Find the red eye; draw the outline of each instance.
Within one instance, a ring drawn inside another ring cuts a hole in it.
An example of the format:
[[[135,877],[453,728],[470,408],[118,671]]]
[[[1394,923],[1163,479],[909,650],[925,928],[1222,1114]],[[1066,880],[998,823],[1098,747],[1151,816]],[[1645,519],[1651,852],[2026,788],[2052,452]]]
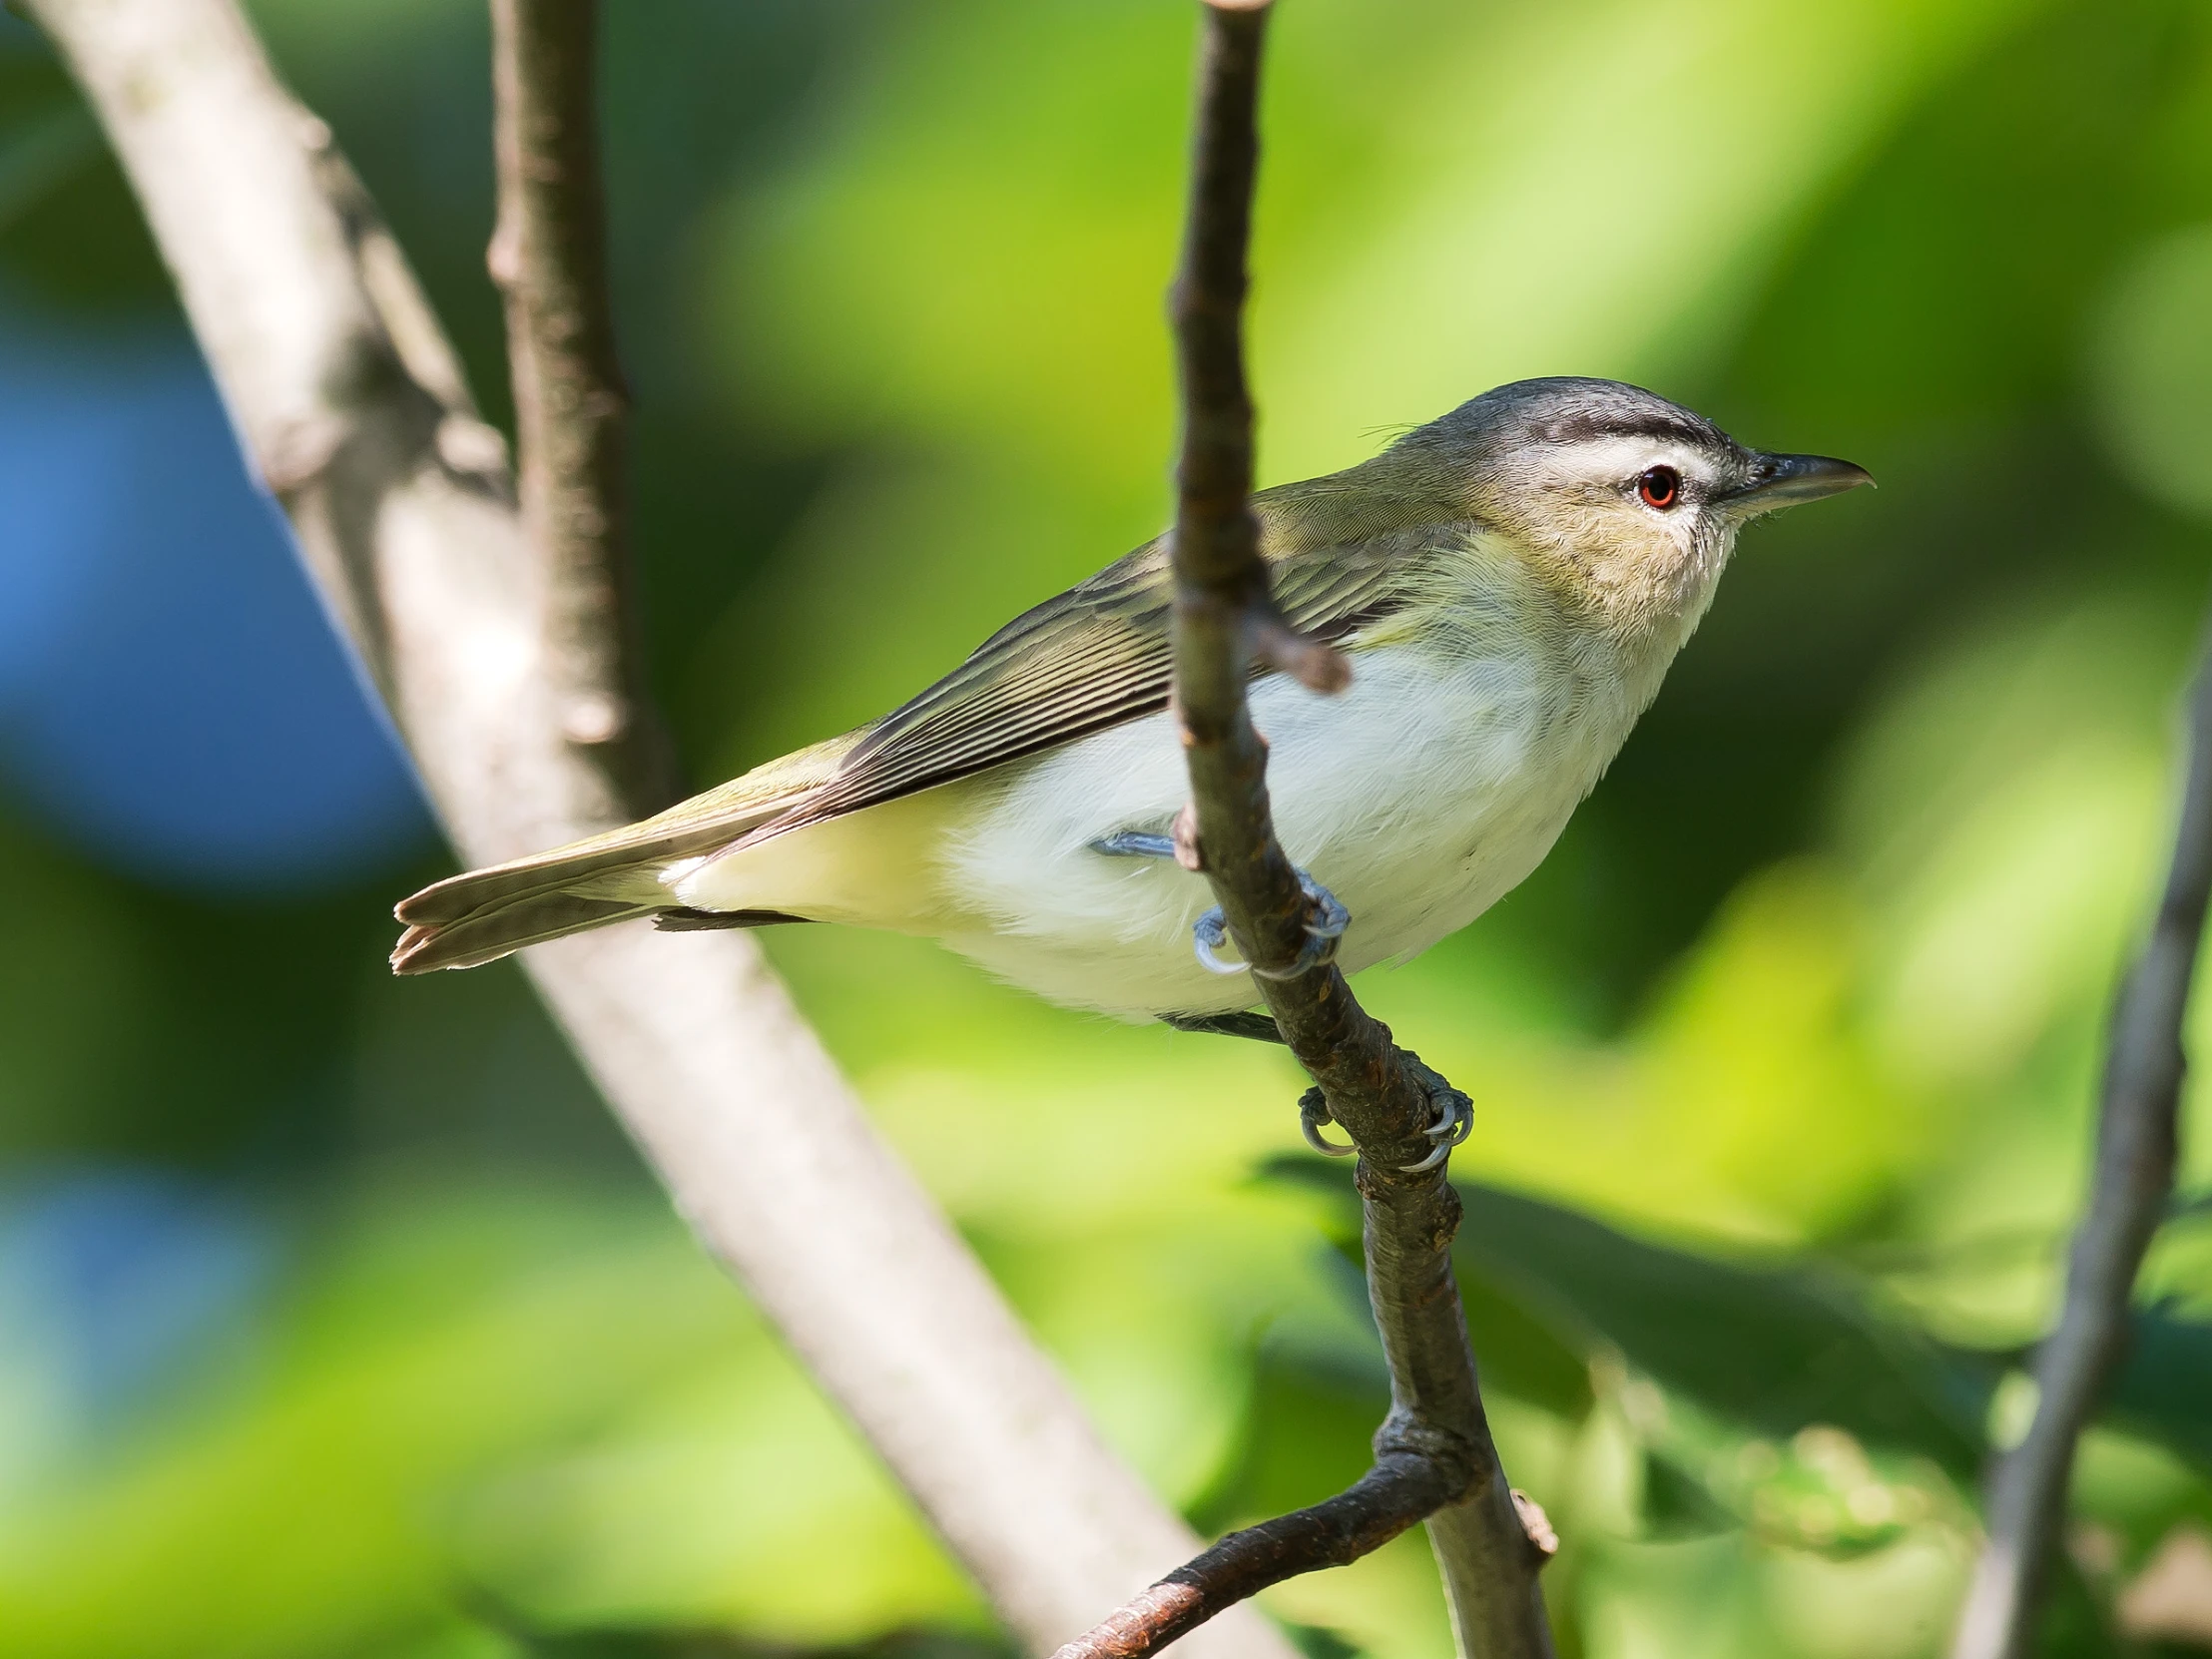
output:
[[[1677,470],[1668,466],[1655,466],[1644,472],[1638,480],[1638,495],[1646,505],[1659,510],[1671,509],[1679,499],[1681,479]]]

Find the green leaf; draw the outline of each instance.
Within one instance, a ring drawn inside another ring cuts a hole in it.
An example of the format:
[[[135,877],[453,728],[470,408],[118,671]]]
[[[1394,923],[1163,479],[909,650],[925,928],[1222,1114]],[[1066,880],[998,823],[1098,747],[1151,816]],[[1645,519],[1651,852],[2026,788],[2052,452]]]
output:
[[[1564,1339],[1546,1315],[1532,1308],[1520,1294],[1485,1275],[1468,1273],[1462,1263],[1458,1277],[1464,1314],[1485,1388],[1496,1388],[1568,1419],[1579,1419],[1589,1408],[1593,1397],[1584,1346]],[[1347,1293],[1366,1309],[1366,1286],[1361,1274],[1360,1221],[1356,1198],[1343,1171],[1320,1165],[1304,1155],[1282,1155],[1264,1165],[1263,1178],[1316,1188],[1342,1204],[1329,1231],[1333,1246],[1351,1267],[1344,1277]],[[1374,1388],[1386,1401],[1388,1381],[1375,1350]]]
[[[1814,1269],[1747,1267],[1640,1240],[1568,1209],[1493,1188],[1461,1184],[1467,1210],[1453,1252],[1463,1277],[1504,1287],[1551,1317],[1562,1336],[1588,1350],[1615,1347],[1632,1367],[1716,1412],[1765,1432],[1785,1435],[1814,1422],[1834,1424],[1871,1443],[1924,1452],[1954,1471],[1971,1471],[1981,1459],[1986,1404],[1997,1370],[1873,1311],[1848,1285]]]
[[[2107,1394],[2106,1411],[2119,1425],[2155,1440],[2212,1473],[2212,1324],[2182,1320],[2160,1304],[2136,1310],[2129,1349]]]
[[[1466,1210],[1453,1250],[1479,1362],[1502,1385],[1539,1365],[1555,1378],[1560,1353],[1583,1360],[1610,1349],[1637,1370],[1716,1414],[1764,1433],[1787,1435],[1812,1423],[1834,1424],[1871,1443],[1928,1454],[1952,1471],[1969,1475],[1981,1460],[1986,1407],[1999,1368],[1986,1358],[1944,1348],[1911,1327],[1878,1314],[1844,1282],[1808,1269],[1748,1267],[1641,1240],[1564,1207],[1494,1188],[1461,1183]],[[1336,1172],[1289,1160],[1276,1165],[1278,1176],[1340,1191],[1349,1208],[1354,1196]],[[1485,1327],[1509,1338],[1494,1357],[1484,1344]]]
[[[1996,1381],[2019,1356],[1953,1348],[1875,1308],[1866,1292],[1839,1274],[1811,1266],[1746,1266],[1642,1240],[1565,1207],[1487,1186],[1460,1183],[1466,1208],[1453,1252],[1475,1348],[1486,1378],[1523,1398],[1579,1414],[1565,1376],[1589,1356],[1611,1349],[1633,1368],[1717,1415],[1763,1433],[1785,1436],[1811,1424],[1832,1424],[1873,1445],[1927,1454],[1964,1481],[1972,1481],[1985,1458],[1984,1422]],[[2212,1324],[2185,1320],[2162,1305],[2137,1310],[2132,1344],[2109,1390],[2106,1411],[2116,1423],[2212,1470]],[[1355,1196],[1341,1174],[1304,1159],[1282,1159],[1270,1176],[1327,1191],[1345,1203],[1345,1240],[1356,1238]]]

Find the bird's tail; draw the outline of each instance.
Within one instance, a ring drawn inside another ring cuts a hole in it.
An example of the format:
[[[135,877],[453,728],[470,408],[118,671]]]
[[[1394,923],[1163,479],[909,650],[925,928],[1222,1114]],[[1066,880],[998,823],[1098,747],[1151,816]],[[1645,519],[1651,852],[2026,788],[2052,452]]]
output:
[[[787,812],[831,775],[850,738],[802,751],[643,822],[524,858],[450,877],[413,894],[395,907],[396,918],[407,925],[389,958],[399,974],[477,966],[539,942],[640,916],[665,914],[678,926],[743,926],[797,919],[764,911],[709,915],[685,909],[663,878],[672,866],[725,848]]]
[[[449,922],[412,922],[405,928],[390,957],[392,969],[397,974],[416,974],[438,969],[472,967],[498,959],[526,946],[618,921],[654,914],[669,903],[634,903],[556,891],[505,903],[496,902]]]
[[[406,926],[390,957],[394,972],[405,974],[482,965],[533,943],[675,907],[681,902],[662,884],[662,871],[689,851],[685,836],[656,832],[654,820],[500,865],[469,871],[436,883],[399,902],[394,913]],[[741,827],[717,826],[712,839],[725,842],[744,832]]]

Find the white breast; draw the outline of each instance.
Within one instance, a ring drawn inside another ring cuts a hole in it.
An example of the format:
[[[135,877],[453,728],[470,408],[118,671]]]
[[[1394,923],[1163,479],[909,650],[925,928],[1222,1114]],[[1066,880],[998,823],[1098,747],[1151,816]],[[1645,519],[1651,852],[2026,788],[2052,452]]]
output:
[[[1271,745],[1269,780],[1279,833],[1289,854],[1346,902],[1354,918],[1340,951],[1348,971],[1419,950],[1469,921],[1532,871],[1619,746],[1640,708],[1614,663],[1592,660],[1593,642],[1512,628],[1361,650],[1351,690],[1325,699],[1280,676],[1255,686],[1254,720]],[[993,775],[963,830],[946,836],[938,865],[947,907],[975,918],[945,941],[1005,976],[1055,1000],[1126,1015],[1231,1010],[1258,999],[1249,976],[1215,977],[1191,954],[1190,924],[1213,901],[1204,880],[1165,860],[1100,855],[1091,844],[1118,830],[1166,830],[1188,794],[1182,754],[1167,714],[1118,727]]]

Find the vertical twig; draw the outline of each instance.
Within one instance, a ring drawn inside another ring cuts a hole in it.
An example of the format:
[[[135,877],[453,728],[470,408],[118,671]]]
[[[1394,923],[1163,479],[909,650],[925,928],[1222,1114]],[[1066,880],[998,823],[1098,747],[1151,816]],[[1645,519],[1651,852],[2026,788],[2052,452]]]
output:
[[[1537,1582],[1550,1535],[1507,1487],[1486,1420],[1448,1253],[1460,1206],[1440,1167],[1413,1170],[1433,1149],[1425,1131],[1452,1090],[1361,1008],[1333,962],[1297,972],[1313,904],[1272,830],[1263,744],[1245,698],[1248,665],[1257,656],[1321,692],[1342,688],[1350,669],[1330,647],[1295,636],[1273,605],[1251,497],[1253,414],[1244,371],[1242,325],[1251,207],[1258,157],[1256,112],[1267,0],[1207,0],[1189,218],[1172,303],[1184,408],[1175,541],[1175,700],[1191,779],[1194,849],[1289,1046],[1318,1083],[1324,1109],[1359,1146],[1368,1283],[1392,1382],[1392,1409],[1376,1436],[1377,1468],[1344,1495],[1225,1539],[1060,1652],[1059,1659],[1141,1659],[1238,1599],[1295,1574],[1356,1559],[1426,1516],[1461,1652],[1487,1659],[1540,1659],[1553,1651]]]
[[[2183,800],[2170,868],[2152,929],[2114,1004],[2103,1076],[2092,1192],[2086,1215],[2073,1238],[2060,1317],[2035,1356],[2036,1407],[2025,1438],[1993,1463],[1988,1483],[1985,1545],[1975,1568],[1952,1650],[1953,1659],[2025,1659],[2048,1567],[2061,1538],[2076,1444],[2126,1350],[2133,1284],[2170,1197],[2177,1159],[2179,1098],[2186,1067],[2181,1034],[2212,886],[2212,651],[2208,651],[2191,688]]]
[[[596,0],[491,0],[498,216],[486,264],[504,298],[518,437],[518,489],[523,522],[548,565],[547,666],[556,684],[564,737],[595,760],[632,816],[665,806],[675,793],[670,751],[643,695],[627,540],[626,434],[628,397],[617,355],[608,276],[596,112]]]

